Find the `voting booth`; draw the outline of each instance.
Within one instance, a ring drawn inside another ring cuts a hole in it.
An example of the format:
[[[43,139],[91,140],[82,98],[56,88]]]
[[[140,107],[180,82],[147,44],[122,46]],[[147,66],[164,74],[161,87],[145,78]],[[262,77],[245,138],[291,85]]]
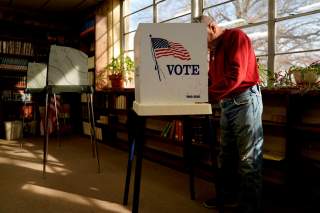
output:
[[[129,118],[129,133],[128,135],[130,146],[123,204],[126,205],[128,198],[131,173],[131,164],[136,148],[136,164],[135,173],[132,212],[137,213],[139,208],[139,203],[142,161],[143,156],[144,136],[145,123],[148,116],[176,115],[183,120],[183,140],[185,155],[189,166],[191,166],[191,124],[190,115],[208,115],[212,113],[211,106],[208,102],[208,75],[207,52],[207,35],[206,26],[200,23],[194,24],[171,23],[163,24],[144,24],[140,23],[134,38],[134,52],[136,69],[135,76],[135,100],[133,104],[134,113]],[[194,186],[194,173],[189,168],[189,182],[191,199],[195,199]]]
[[[49,69],[48,76],[48,85],[56,88],[57,89],[61,88],[62,92],[76,91],[80,91],[86,90],[87,87],[90,86],[88,79],[88,56],[83,52],[74,48],[62,46],[55,45],[51,45],[49,58],[49,62],[48,69]]]
[[[47,73],[47,65],[42,63],[35,63],[29,62],[31,63],[28,63],[27,82],[27,90],[41,90],[45,88],[46,87]]]
[[[60,146],[59,133],[59,124],[57,102],[56,93],[71,92],[86,93],[87,97],[88,117],[90,123],[92,154],[96,158],[98,167],[98,172],[100,172],[100,163],[98,149],[98,145],[96,141],[94,112],[93,109],[93,87],[89,84],[88,77],[88,55],[77,49],[70,47],[54,45],[51,45],[50,50],[48,66],[47,85],[45,115],[45,138],[44,143],[43,172],[44,177],[46,173],[46,168],[48,149],[49,134],[48,115],[49,109],[51,109],[51,102],[49,105],[49,100],[51,100],[51,96],[53,96],[55,112],[56,116],[58,139]]]
[[[207,52],[207,32],[204,24],[197,23],[193,24],[156,24],[146,23],[144,24],[139,24],[134,40],[134,53],[136,67],[135,78],[135,97],[134,108],[137,113],[143,115],[153,114],[155,110],[157,115],[174,114],[180,113],[185,114],[211,114],[211,106],[203,103],[208,102],[208,75]]]

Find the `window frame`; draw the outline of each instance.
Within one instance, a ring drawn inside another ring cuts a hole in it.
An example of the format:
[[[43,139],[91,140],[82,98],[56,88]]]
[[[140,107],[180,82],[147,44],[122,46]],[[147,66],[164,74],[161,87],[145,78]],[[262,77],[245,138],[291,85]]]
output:
[[[294,14],[290,14],[285,16],[280,17],[276,17],[276,0],[267,0],[268,11],[267,14],[267,20],[254,23],[249,23],[239,27],[242,29],[254,27],[263,25],[267,25],[268,34],[267,37],[268,44],[267,49],[267,54],[261,54],[256,57],[267,57],[267,68],[271,73],[275,73],[275,57],[280,55],[300,53],[316,52],[320,52],[320,48],[318,49],[307,50],[295,51],[276,53],[276,47],[275,49],[276,42],[275,38],[276,30],[276,23],[297,18],[315,14],[320,14],[320,9]],[[207,7],[204,6],[204,0],[190,0],[191,6],[191,19],[190,23],[193,18],[203,14],[206,10],[223,5],[236,1],[237,0],[228,0],[219,3],[213,4]],[[157,8],[158,4],[168,0],[153,0],[152,4],[142,8],[138,10],[128,14],[122,17],[122,21],[127,17],[150,7],[153,7],[153,23],[157,23]],[[182,15],[165,20],[158,23],[164,23],[190,14],[190,12]],[[124,25],[123,27],[122,36],[124,41],[126,35],[130,33],[134,33],[136,30],[128,32],[124,32]],[[123,41],[122,46],[124,53],[133,51],[135,50],[125,50],[125,46]],[[122,5],[123,4],[126,0],[122,1]]]

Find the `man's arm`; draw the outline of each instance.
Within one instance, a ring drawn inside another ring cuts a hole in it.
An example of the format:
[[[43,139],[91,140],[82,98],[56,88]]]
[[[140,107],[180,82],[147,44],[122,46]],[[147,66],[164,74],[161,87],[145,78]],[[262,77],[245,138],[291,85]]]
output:
[[[238,88],[245,78],[247,73],[249,52],[250,50],[250,42],[248,38],[245,34],[240,32],[235,31],[232,36],[231,34],[231,39],[229,47],[226,52],[226,56],[225,77],[225,83],[224,81],[226,88],[224,96],[225,95],[226,95]]]
[[[239,87],[247,77],[248,61],[248,57],[250,57],[251,45],[250,39],[241,31],[234,31],[224,40],[223,51],[223,57],[219,57],[219,60],[224,60],[216,63],[216,67],[209,74],[209,81],[213,80],[215,82],[209,88],[209,94],[215,99],[219,99],[227,96]],[[213,77],[218,74],[215,72],[218,72],[221,77]],[[217,58],[214,60],[218,60],[218,56]]]

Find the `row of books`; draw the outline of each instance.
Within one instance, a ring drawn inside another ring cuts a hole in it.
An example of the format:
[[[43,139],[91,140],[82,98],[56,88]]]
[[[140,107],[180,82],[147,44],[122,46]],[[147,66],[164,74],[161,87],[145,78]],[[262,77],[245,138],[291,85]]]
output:
[[[82,122],[83,130],[83,134],[88,135],[90,136],[91,134],[91,128],[90,123],[86,122]],[[98,127],[96,127],[95,130],[96,137],[98,140],[102,140],[103,138],[102,133],[102,129]]]
[[[87,103],[88,102],[88,98],[89,98],[87,95],[87,93],[81,93],[81,102],[83,103]]]
[[[11,76],[1,75],[1,77],[0,82],[1,86],[9,88],[21,89],[25,89],[26,87],[26,83],[27,77],[25,76]]]
[[[0,57],[0,70],[8,70],[6,69],[12,70],[23,71],[27,71],[28,65],[28,61],[27,59],[17,58],[4,57]]]
[[[88,72],[88,81],[89,85],[94,85],[94,78],[95,72],[94,72],[90,71],[92,72]]]
[[[88,69],[93,69],[95,66],[95,58],[93,55],[92,57],[88,57]]]
[[[100,119],[95,122],[106,125],[109,123],[109,117],[105,115],[100,115],[99,118]]]
[[[25,105],[21,107],[21,112],[20,112],[23,118],[28,119],[33,119],[34,115],[34,106],[32,105]]]
[[[266,105],[268,106],[264,106],[262,118],[263,121],[268,121],[278,123],[286,123],[287,121],[287,108],[284,106],[270,106]]]
[[[183,124],[181,120],[178,120],[174,119],[174,120],[167,122],[167,123],[162,130],[161,135],[161,137],[170,139],[179,143],[182,143],[183,141]]]
[[[0,64],[0,71],[2,70],[4,71],[11,70],[24,72],[28,70],[28,66],[19,65],[11,64]]]
[[[34,50],[33,45],[31,42],[27,42],[11,40],[0,40],[0,53],[9,54],[21,55],[28,56],[33,56],[34,54]]]
[[[100,115],[99,118],[96,122],[101,124],[108,125],[109,123],[109,119],[111,124],[116,122],[120,124],[126,124],[127,122],[127,116],[125,115],[121,115],[110,114],[110,115],[106,116],[108,115]],[[109,118],[110,116],[110,120]]]
[[[31,101],[32,97],[33,96],[29,93],[24,93],[24,91],[22,90],[3,90],[1,94],[1,100],[4,101]]]
[[[124,95],[120,95],[116,97],[115,98],[114,108],[116,109],[126,109],[127,105],[126,100],[126,96]]]
[[[114,101],[112,106],[109,106],[109,102],[108,99],[110,98],[106,97],[104,104],[103,102],[103,107],[101,104],[101,107],[109,108],[110,107],[114,109],[125,109],[123,110],[127,109],[127,100],[125,95],[119,95],[114,98]],[[86,94],[82,94],[81,98],[81,102],[83,102],[83,103],[87,102],[85,95]]]

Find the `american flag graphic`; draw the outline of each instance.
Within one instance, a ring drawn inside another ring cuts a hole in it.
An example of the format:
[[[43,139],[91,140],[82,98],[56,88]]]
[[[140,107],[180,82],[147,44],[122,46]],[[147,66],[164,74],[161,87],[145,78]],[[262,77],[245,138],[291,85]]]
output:
[[[187,61],[191,59],[190,55],[187,49],[184,48],[182,44],[174,42],[171,42],[165,39],[159,38],[151,38],[151,40],[155,55],[156,58],[159,58],[165,56],[172,56],[176,58],[178,58],[182,60],[186,60]]]
[[[57,127],[57,121],[55,105],[54,101],[54,97],[51,97],[50,102],[49,100],[48,118],[48,128],[49,134],[53,133],[53,132]],[[56,95],[57,115],[58,114],[61,109],[61,99],[59,95]],[[44,135],[44,124],[45,116],[43,111],[43,117],[42,115],[40,127],[41,135]]]

